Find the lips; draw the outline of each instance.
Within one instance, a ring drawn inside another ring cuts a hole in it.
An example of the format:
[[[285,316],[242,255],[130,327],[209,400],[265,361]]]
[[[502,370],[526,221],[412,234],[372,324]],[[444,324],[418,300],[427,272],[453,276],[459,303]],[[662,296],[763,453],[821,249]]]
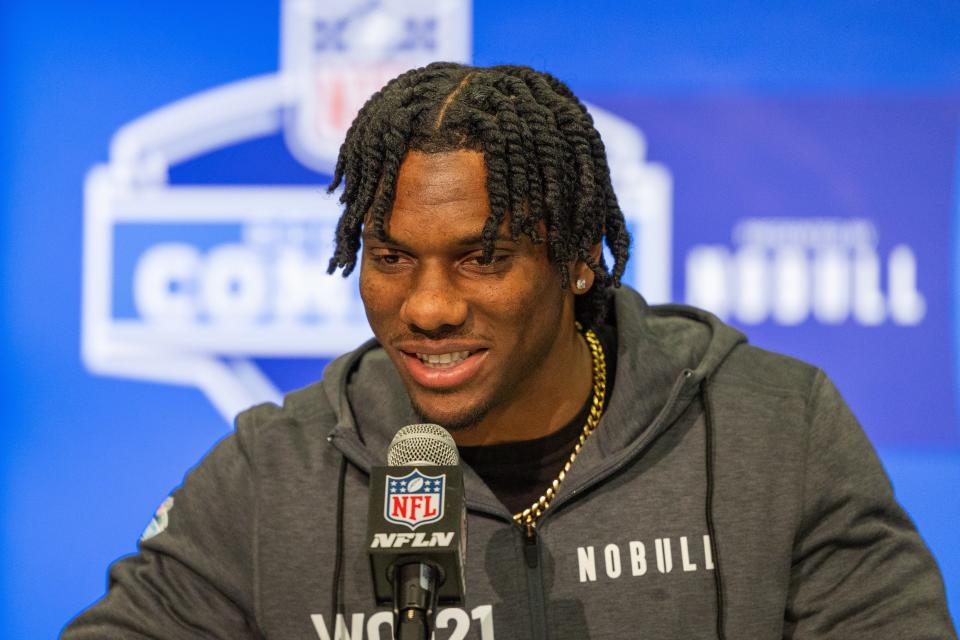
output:
[[[476,375],[488,352],[487,349],[452,346],[448,347],[432,345],[428,347],[411,346],[400,349],[403,363],[415,382],[424,387],[437,390],[454,388],[467,382]]]

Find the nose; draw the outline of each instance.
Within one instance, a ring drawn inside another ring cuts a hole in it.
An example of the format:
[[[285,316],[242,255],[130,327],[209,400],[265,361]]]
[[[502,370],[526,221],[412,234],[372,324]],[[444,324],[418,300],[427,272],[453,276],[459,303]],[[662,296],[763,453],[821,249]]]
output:
[[[463,325],[466,320],[468,305],[458,289],[454,280],[441,265],[422,264],[412,282],[409,292],[400,309],[400,319],[414,331],[429,334],[443,334]]]

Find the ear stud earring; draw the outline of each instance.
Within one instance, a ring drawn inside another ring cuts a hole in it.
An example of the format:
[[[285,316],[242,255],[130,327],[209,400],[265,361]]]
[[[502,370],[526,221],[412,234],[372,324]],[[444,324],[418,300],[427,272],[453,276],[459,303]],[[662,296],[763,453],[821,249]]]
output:
[[[575,285],[577,289],[582,291],[582,290],[586,289],[587,284],[586,283],[585,279],[580,278],[582,279],[577,279]]]

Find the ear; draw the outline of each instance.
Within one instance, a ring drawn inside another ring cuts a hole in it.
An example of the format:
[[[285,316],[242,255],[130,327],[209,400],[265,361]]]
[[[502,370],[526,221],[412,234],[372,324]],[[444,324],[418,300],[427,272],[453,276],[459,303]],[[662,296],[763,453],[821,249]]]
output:
[[[581,260],[577,260],[572,265],[570,269],[570,280],[569,289],[576,295],[582,295],[588,292],[592,288],[595,279],[595,275],[593,271],[587,263]],[[595,263],[599,262],[602,252],[602,244],[598,241],[592,248],[590,253],[592,259]]]

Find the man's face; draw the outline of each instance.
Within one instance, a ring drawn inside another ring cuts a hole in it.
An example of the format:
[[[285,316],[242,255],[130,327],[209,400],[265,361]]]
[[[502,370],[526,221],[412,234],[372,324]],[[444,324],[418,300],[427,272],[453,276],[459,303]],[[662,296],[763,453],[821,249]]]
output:
[[[360,290],[371,328],[400,373],[415,409],[426,419],[454,430],[477,424],[493,409],[501,413],[514,402],[536,402],[537,385],[556,378],[558,365],[559,338],[573,331],[573,295],[562,288],[556,266],[549,261],[544,243],[536,245],[525,236],[514,242],[509,237],[507,221],[501,226],[492,263],[483,264],[480,234],[490,213],[483,156],[478,152],[462,150],[433,154],[411,151],[403,162],[398,175],[394,204],[386,225],[388,241],[379,241],[368,225],[364,230]]]

